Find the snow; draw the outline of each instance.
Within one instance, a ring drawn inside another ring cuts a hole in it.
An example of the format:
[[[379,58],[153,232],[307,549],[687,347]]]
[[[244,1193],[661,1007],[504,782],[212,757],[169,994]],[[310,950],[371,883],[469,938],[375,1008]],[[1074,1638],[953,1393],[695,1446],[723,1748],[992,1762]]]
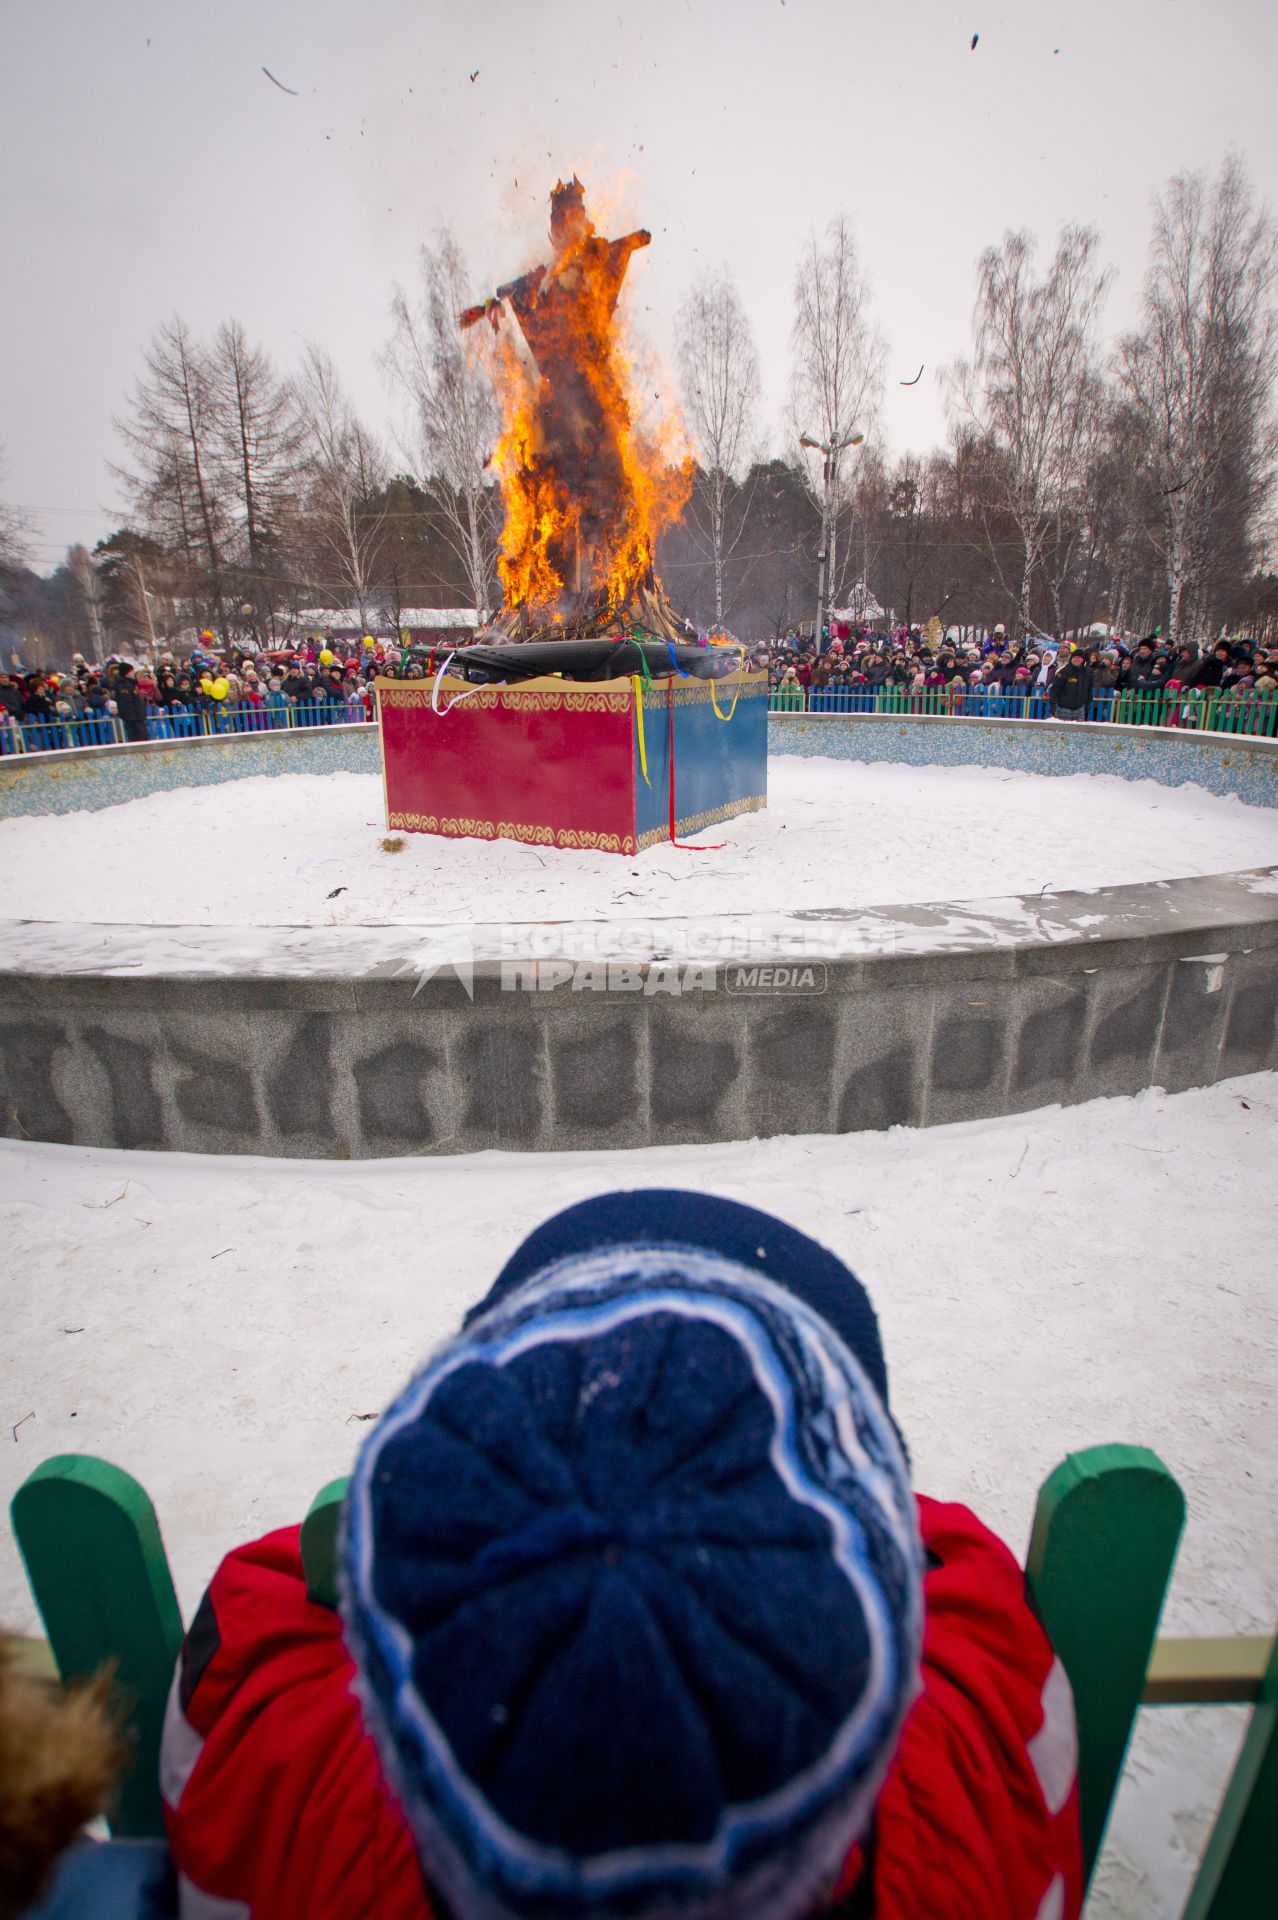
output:
[[[201,788],[169,790],[92,813],[13,818],[0,823],[6,919],[212,926],[343,926],[537,920],[610,919],[615,926],[645,916],[813,911],[1082,889],[1248,868],[1278,861],[1278,812],[1184,787],[1094,775],[1047,777],[991,768],[931,769],[776,755],[769,760],[770,805],[698,836],[711,850],[690,854],[664,845],[632,857],[406,834],[401,852],[385,852],[381,782],[374,776],[345,774],[261,777]]]
[[[1272,1632],[1278,1597],[1278,1461],[1273,1444],[1278,1378],[1278,1299],[1270,1283],[1278,1197],[1268,1173],[1278,1135],[1278,1075],[1258,1075],[1172,1097],[1159,1092],[962,1126],[611,1154],[503,1155],[338,1164],[132,1153],[0,1141],[0,1214],[9,1270],[0,1418],[17,1432],[0,1449],[4,1499],[43,1457],[66,1450],[96,1451],[138,1475],[155,1499],[187,1617],[225,1547],[300,1516],[322,1483],[348,1468],[366,1422],[487,1286],[520,1237],[555,1208],[618,1184],[677,1184],[720,1192],[774,1210],[835,1248],[864,1278],[881,1315],[895,1404],[923,1490],[968,1501],[1023,1554],[1037,1485],[1067,1450],[1111,1440],[1154,1447],[1185,1487],[1190,1513],[1163,1629],[1171,1633]],[[1179,1910],[1242,1724],[1237,1710],[1145,1714],[1091,1914],[1148,1920]],[[16,1550],[0,1536],[0,1618],[19,1631],[35,1625]]]
[[[436,629],[440,630],[479,626],[480,618],[476,609],[401,608],[396,621],[390,608],[366,609],[362,620],[359,608],[325,609],[302,609],[291,622],[294,628],[305,632],[321,629],[336,632],[358,632],[372,622],[371,631]]]
[[[1278,1302],[1269,1286],[1278,1198],[1265,1175],[1278,1129],[1278,1075],[1260,1075],[1173,1097],[1158,1093],[964,1126],[612,1154],[502,1155],[340,1164],[117,1152],[0,1141],[0,1214],[10,1273],[0,1375],[4,1498],[50,1453],[99,1452],[137,1475],[155,1498],[187,1617],[226,1546],[298,1517],[324,1481],[348,1469],[365,1423],[491,1280],[519,1238],[556,1207],[617,1184],[690,1184],[768,1206],[836,1248],[868,1282],[882,1318],[895,1402],[922,1489],[969,1502],[1022,1553],[1038,1484],[1067,1450],[1118,1439],[1155,1447],[1184,1485],[1190,1514],[1163,1629],[1172,1633],[1271,1632],[1278,1598],[1274,1408],[1278,1382]],[[164,792],[99,812],[0,821],[0,964],[97,971],[391,972],[502,953],[513,922],[552,922],[558,952],[710,956],[731,946],[742,917],[764,945],[804,932],[829,953],[1085,938],[1158,910],[1194,914],[1225,881],[1120,896],[1098,890],[1230,872],[1235,893],[1273,894],[1278,876],[1238,871],[1278,864],[1278,815],[1191,786],[773,756],[768,810],[708,831],[696,855],[661,847],[632,858],[417,836],[386,853],[380,780],[362,775],[286,776]],[[1236,1709],[1143,1715],[1089,1914],[1146,1920],[1179,1910],[1243,1723]],[[17,1552],[0,1531],[0,1620],[20,1631],[36,1626]]]

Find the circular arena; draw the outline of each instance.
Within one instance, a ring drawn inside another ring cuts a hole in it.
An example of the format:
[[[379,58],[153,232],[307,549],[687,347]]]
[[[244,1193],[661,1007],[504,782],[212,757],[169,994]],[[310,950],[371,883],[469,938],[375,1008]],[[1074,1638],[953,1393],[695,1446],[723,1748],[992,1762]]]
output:
[[[0,842],[8,878],[0,1009],[8,1135],[90,1145],[321,1158],[702,1143],[801,1131],[840,1132],[975,1119],[1160,1085],[1177,1090],[1270,1065],[1278,919],[1278,749],[1273,742],[1043,724],[772,715],[771,805],[694,839],[630,857],[385,833],[371,728],[92,751],[5,764]]]

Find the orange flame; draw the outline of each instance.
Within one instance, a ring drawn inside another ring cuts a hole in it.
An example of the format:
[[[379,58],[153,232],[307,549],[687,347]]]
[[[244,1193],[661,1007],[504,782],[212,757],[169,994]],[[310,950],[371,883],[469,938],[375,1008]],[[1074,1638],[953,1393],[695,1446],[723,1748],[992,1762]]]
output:
[[[653,428],[644,428],[632,363],[624,347],[617,305],[630,254],[650,239],[646,232],[610,242],[598,235],[582,204],[576,181],[552,196],[553,262],[499,291],[520,324],[527,350],[509,332],[501,335],[493,363],[504,423],[492,460],[502,486],[505,514],[498,567],[508,607],[521,607],[538,623],[584,616],[600,624],[623,613],[640,585],[656,586],[653,565],[656,536],[679,516],[691,490],[693,467],[677,416],[670,412]]]

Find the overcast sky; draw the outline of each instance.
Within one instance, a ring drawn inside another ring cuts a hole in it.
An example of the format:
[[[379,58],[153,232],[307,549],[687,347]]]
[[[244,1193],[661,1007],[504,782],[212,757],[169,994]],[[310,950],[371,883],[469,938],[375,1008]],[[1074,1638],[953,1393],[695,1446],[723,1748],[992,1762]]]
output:
[[[889,349],[885,434],[892,449],[926,449],[945,433],[938,368],[967,347],[976,253],[1020,225],[1049,243],[1066,220],[1096,223],[1117,276],[1106,315],[1110,331],[1132,321],[1145,261],[1151,193],[1177,169],[1215,168],[1232,145],[1265,198],[1278,202],[1278,3],[1256,0],[712,0],[88,0],[3,0],[0,4],[0,177],[4,183],[4,291],[0,303],[0,442],[8,460],[3,495],[38,514],[37,567],[52,567],[72,540],[91,544],[122,517],[113,427],[153,329],[176,311],[202,336],[232,315],[286,368],[312,335],[331,351],[362,413],[384,429],[391,406],[376,366],[393,282],[413,279],[417,243],[443,220],[452,225],[485,286],[508,278],[543,250],[548,188],[560,172],[608,190],[623,224],[650,226],[655,242],[630,268],[637,315],[667,355],[679,298],[700,270],[727,262],[739,282],[762,355],[768,421],[778,427],[787,389],[794,269],[803,234],[845,209],[857,235]]]

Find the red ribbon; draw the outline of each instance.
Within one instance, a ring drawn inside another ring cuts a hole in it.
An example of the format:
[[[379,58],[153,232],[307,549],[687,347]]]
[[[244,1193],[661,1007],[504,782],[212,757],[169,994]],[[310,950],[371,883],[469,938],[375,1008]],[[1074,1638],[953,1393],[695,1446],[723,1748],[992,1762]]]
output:
[[[679,842],[675,835],[675,760],[673,698],[674,679],[672,675],[667,681],[668,733],[669,755],[669,832],[670,844],[680,850],[693,851],[723,850],[727,843],[716,843],[712,845],[694,845]]]

